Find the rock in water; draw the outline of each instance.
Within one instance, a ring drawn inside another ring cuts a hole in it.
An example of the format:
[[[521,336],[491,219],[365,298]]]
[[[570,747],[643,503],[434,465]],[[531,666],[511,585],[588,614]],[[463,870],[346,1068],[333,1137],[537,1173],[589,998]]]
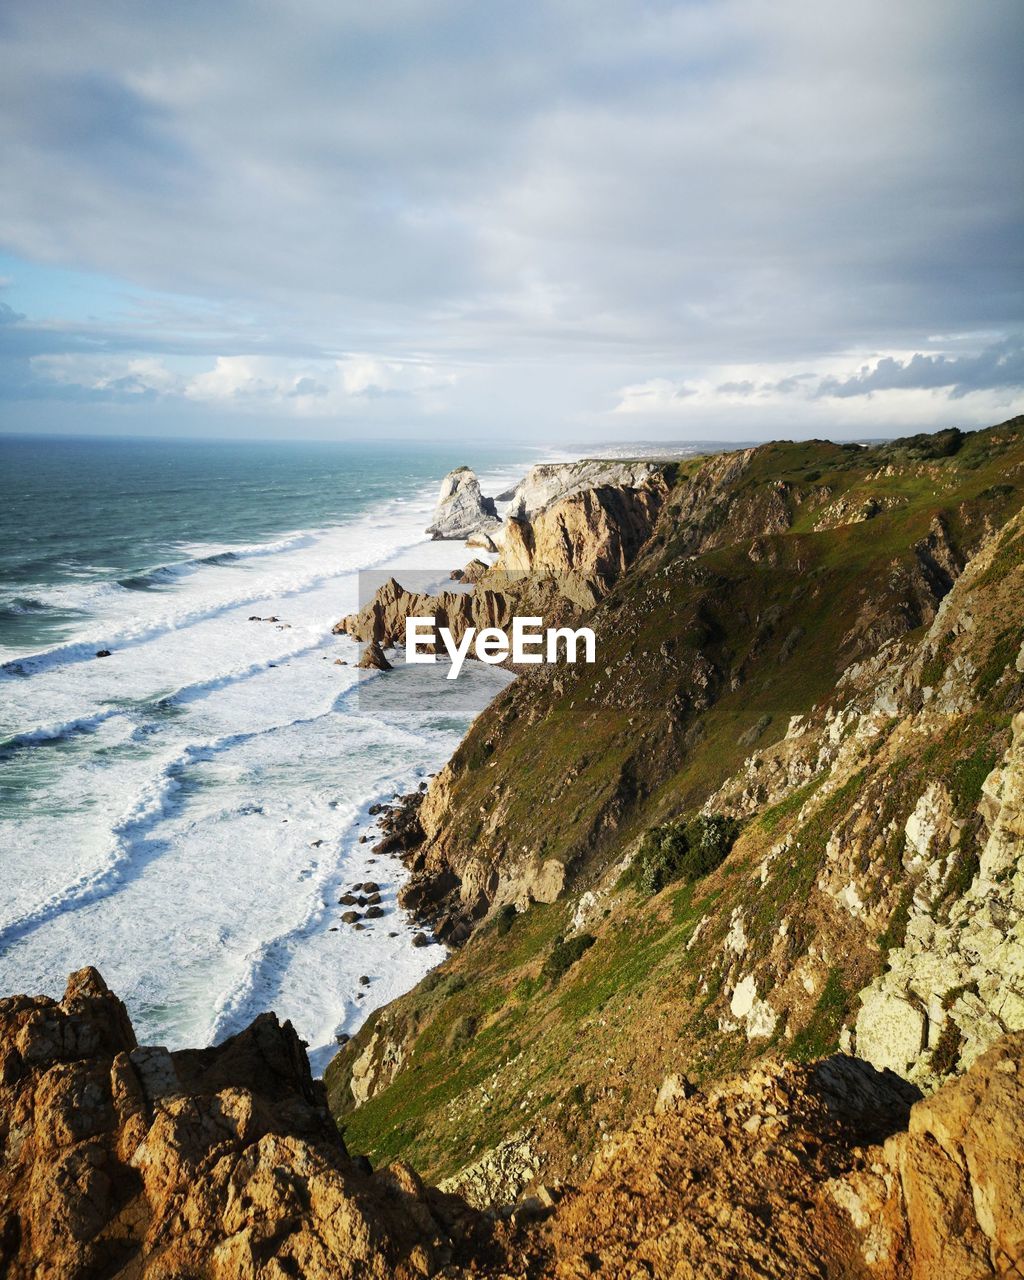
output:
[[[460,467],[449,473],[442,483],[433,519],[426,531],[434,540],[463,540],[474,534],[496,531],[500,526],[494,500],[483,496],[476,474],[469,467]]]
[[[363,669],[374,669],[382,671],[389,671],[393,669],[392,665],[386,657],[379,643],[375,640],[371,640],[366,646],[357,666]]]

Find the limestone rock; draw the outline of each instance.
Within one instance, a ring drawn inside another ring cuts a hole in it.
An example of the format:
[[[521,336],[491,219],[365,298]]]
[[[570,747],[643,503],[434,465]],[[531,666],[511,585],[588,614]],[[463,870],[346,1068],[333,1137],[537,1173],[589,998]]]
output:
[[[475,534],[500,528],[494,500],[483,496],[477,476],[469,467],[459,467],[448,474],[442,482],[433,518],[426,531],[434,540],[464,540]]]
[[[856,1028],[858,1053],[877,1065],[899,1071],[928,1089],[940,1081],[931,1068],[930,1055],[949,1022],[960,1038],[958,1061],[962,1071],[1004,1033],[1024,1029],[1024,711],[1012,720],[1012,740],[1005,756],[984,780],[982,807],[987,815],[988,833],[979,857],[978,874],[950,910],[948,921],[935,920],[927,907],[910,915],[904,945],[889,952],[888,969],[861,992]],[[951,826],[943,788],[928,787],[907,823],[908,855],[921,867],[949,837]]]
[[[657,463],[591,459],[565,463],[538,464],[532,467],[513,492],[507,515],[516,520],[532,519],[545,509],[570,496],[600,487],[639,488],[646,484],[660,469]]]
[[[497,1209],[511,1207],[537,1174],[538,1162],[531,1143],[531,1133],[527,1130],[512,1136],[468,1167],[439,1184],[439,1190],[460,1195],[475,1207]]]

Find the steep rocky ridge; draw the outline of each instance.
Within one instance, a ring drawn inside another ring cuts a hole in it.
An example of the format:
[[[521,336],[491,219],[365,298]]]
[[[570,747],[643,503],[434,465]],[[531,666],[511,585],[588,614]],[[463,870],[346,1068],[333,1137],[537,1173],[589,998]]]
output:
[[[328,1112],[322,1086],[311,1078],[305,1053],[292,1028],[268,1014],[216,1049],[177,1052],[138,1046],[123,1006],[93,969],[71,975],[63,1001],[20,996],[0,1001],[0,1271],[4,1276],[83,1280],[99,1277],[306,1277],[410,1277],[436,1274],[465,1248],[477,1224],[462,1202],[425,1189],[411,1169],[398,1165],[374,1175],[349,1157]],[[486,1241],[472,1241],[473,1256],[487,1257]]]
[[[20,997],[0,1002],[0,1270],[13,1276],[532,1276],[824,1276],[962,1280],[1024,1271],[1021,789],[1024,761],[1024,420],[982,432],[911,439],[866,450],[811,441],[688,460],[668,473],[644,540],[576,612],[598,631],[598,664],[524,673],[484,712],[422,801],[389,814],[384,841],[414,867],[409,900],[459,947],[414,990],[374,1015],[332,1063],[324,1085],[341,1141],[291,1028],[268,1015],[218,1049],[173,1054],[137,1046],[122,1007],[91,970],[73,977],[63,1002]]]
[[[670,1061],[700,1081],[776,1051],[801,1059],[857,1043],[886,1066],[887,1021],[899,1028],[904,1005],[915,1010],[916,1049],[898,1063],[927,1089],[970,1064],[1001,1032],[1021,1026],[1016,1002],[1019,731],[1013,717],[1024,705],[1021,511],[1024,438],[1019,421],[961,438],[903,441],[869,450],[825,444],[775,445],[682,464],[647,545],[587,617],[598,633],[598,665],[526,673],[498,697],[430,788],[418,816],[426,839],[407,854],[416,871],[408,897],[446,936],[469,941],[418,989],[378,1014],[333,1063],[327,1077],[333,1109],[360,1148],[410,1157],[431,1176],[449,1176],[500,1151],[511,1130],[530,1133],[531,1162],[542,1178],[568,1176],[608,1131],[648,1111]],[[703,814],[739,819],[740,833],[721,865],[653,887],[637,877],[648,835]],[[951,985],[933,985],[928,956],[949,951]],[[975,921],[960,960],[946,930],[959,931],[960,911]],[[355,1111],[347,1080],[359,1062],[365,1102]],[[873,999],[898,1002],[870,1029]],[[377,1070],[401,1043],[401,1067]]]

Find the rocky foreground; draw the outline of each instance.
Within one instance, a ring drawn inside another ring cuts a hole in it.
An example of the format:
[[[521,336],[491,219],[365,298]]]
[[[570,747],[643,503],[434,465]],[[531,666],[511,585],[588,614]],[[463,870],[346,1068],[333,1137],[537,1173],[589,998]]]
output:
[[[1024,1032],[1006,1037],[927,1101],[899,1077],[842,1054],[808,1066],[770,1061],[699,1092],[678,1075],[666,1078],[654,1112],[604,1143],[578,1185],[537,1186],[504,1218],[479,1212],[461,1198],[428,1187],[401,1161],[374,1172],[344,1147],[293,1029],[268,1013],[217,1049],[175,1052],[138,1046],[124,1008],[95,970],[73,973],[62,1001],[17,996],[0,1002],[0,1268],[6,1277],[113,1278],[449,1277],[850,1276],[927,1280],[1022,1274],[1024,1259]]]

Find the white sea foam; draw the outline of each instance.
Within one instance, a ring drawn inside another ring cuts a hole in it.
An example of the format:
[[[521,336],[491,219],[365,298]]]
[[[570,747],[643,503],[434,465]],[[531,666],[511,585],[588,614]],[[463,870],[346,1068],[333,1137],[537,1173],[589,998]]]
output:
[[[126,999],[142,1040],[176,1046],[212,1042],[238,1030],[265,1008],[293,1021],[322,1070],[340,1033],[355,1031],[369,1011],[408,988],[441,957],[440,947],[412,948],[410,923],[396,907],[402,865],[369,852],[367,805],[410,787],[445,761],[470,720],[509,677],[480,665],[453,683],[430,668],[401,668],[379,684],[380,697],[355,696],[357,683],[375,679],[333,660],[354,658],[353,642],[331,634],[331,624],[357,604],[357,571],[368,566],[446,572],[473,555],[459,544],[423,542],[434,493],[410,495],[335,528],[302,530],[263,545],[183,547],[183,563],[166,566],[158,590],[136,590],[112,583],[72,582],[42,602],[83,608],[81,624],[65,643],[17,655],[0,680],[0,753],[17,801],[5,852],[6,890],[0,912],[0,992],[37,991],[58,995],[71,968],[94,963]],[[337,899],[353,882],[378,881],[387,914],[359,933],[340,923]],[[485,492],[509,487],[519,472],[486,478]],[[94,659],[98,648],[112,649],[111,658]],[[252,613],[280,622],[249,622]]]

